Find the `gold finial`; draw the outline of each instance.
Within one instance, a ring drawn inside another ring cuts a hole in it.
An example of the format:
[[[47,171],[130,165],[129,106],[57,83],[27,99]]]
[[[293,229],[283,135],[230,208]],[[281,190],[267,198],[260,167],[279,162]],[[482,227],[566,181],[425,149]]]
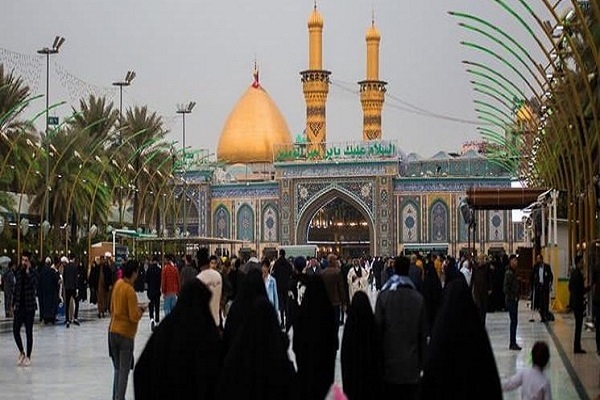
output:
[[[254,60],[253,75],[254,81],[252,85],[254,88],[258,88],[260,86],[259,79],[259,70],[258,68],[256,56],[255,56]]]
[[[316,12],[317,8],[317,0],[314,0],[314,9]]]
[[[372,6],[372,26],[374,26],[375,16],[374,6]]]

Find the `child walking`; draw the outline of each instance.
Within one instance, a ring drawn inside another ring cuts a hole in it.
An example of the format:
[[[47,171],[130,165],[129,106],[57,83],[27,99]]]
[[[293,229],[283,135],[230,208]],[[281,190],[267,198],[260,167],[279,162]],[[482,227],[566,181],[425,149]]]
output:
[[[502,387],[503,391],[511,391],[521,386],[521,398],[524,400],[552,400],[550,382],[543,372],[549,361],[549,349],[547,344],[543,341],[539,341],[534,344],[531,352],[533,365],[531,369],[522,370],[513,376],[502,381]]]

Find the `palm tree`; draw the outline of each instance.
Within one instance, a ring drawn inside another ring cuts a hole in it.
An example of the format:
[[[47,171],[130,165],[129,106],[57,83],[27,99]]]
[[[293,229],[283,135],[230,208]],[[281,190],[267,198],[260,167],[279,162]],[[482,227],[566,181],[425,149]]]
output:
[[[120,211],[120,221],[122,225],[125,209],[125,205],[128,201],[132,201],[133,207],[133,224],[136,229],[139,223],[138,219],[139,213],[139,192],[145,165],[149,157],[161,149],[164,145],[164,138],[167,132],[163,126],[162,118],[154,112],[148,110],[147,106],[128,108],[121,127],[118,131],[118,141],[112,145],[115,149],[115,157],[122,170],[119,175],[125,180],[123,187],[128,189],[125,196],[120,195],[118,199]]]
[[[14,200],[6,192],[19,192],[32,158],[32,154],[28,149],[27,143],[32,143],[36,142],[34,129],[32,125],[18,118],[30,100],[30,90],[21,77],[16,76],[13,71],[8,72],[4,70],[4,65],[0,63],[0,184],[0,206],[13,211],[15,206]]]
[[[48,180],[49,185],[52,189],[48,193],[50,220],[54,226],[70,227],[71,237],[76,237],[78,230],[88,219],[102,223],[107,220],[111,205],[110,192],[103,184],[103,165],[97,162],[97,158],[104,157],[117,116],[112,103],[108,104],[104,98],[97,98],[92,95],[88,100],[80,100],[80,111],[73,109],[74,114],[66,124],[49,137],[50,142],[49,146],[53,151],[53,161]],[[37,192],[30,207],[35,210],[41,210],[45,203],[45,194]]]

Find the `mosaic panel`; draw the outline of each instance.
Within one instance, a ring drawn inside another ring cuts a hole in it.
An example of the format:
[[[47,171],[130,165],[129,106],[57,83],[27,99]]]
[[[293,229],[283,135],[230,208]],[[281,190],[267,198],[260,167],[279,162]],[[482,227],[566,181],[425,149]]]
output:
[[[278,215],[274,205],[270,204],[265,206],[263,210],[262,223],[262,240],[265,242],[278,242],[278,230],[279,224]]]
[[[402,235],[402,243],[416,243],[420,242],[420,237],[419,233],[420,229],[420,217],[419,208],[418,204],[411,200],[405,202],[402,207],[401,217],[402,225],[401,229]]]
[[[331,184],[330,182],[304,182],[297,184],[295,189],[296,193],[295,197],[296,201],[295,210],[295,221],[297,224],[299,216],[303,214],[304,210],[319,197],[330,190],[336,189],[346,194],[352,198],[365,208],[371,218],[373,219],[374,211],[374,189],[372,181],[355,181],[349,182],[343,181]]]
[[[372,181],[354,181],[352,182],[347,182],[339,183],[339,186],[347,190],[348,192],[353,193],[359,197],[367,206],[370,211],[373,212],[373,205],[374,189]]]
[[[441,200],[436,200],[432,205],[430,209],[430,241],[436,243],[448,243],[449,219],[449,214],[447,205]]]
[[[252,208],[247,204],[243,204],[239,209],[237,215],[237,239],[247,241],[254,242],[254,212]]]
[[[490,242],[503,242],[505,239],[505,212],[497,210],[487,211],[487,240]]]
[[[219,205],[215,211],[213,221],[214,221],[213,230],[213,236],[220,238],[230,238],[230,213],[224,205]]]
[[[207,219],[208,209],[207,205],[208,203],[206,187],[201,189],[198,194],[198,201],[197,205],[199,222],[199,227],[198,234],[201,236],[208,236],[207,227]]]
[[[525,235],[526,233],[524,225],[522,222],[516,222],[512,224],[513,228],[513,241],[518,242],[524,242],[526,241],[526,237]]]
[[[331,186],[329,182],[321,183],[310,182],[304,183],[304,182],[296,185],[295,192],[296,190],[295,200],[296,198],[296,210],[299,211],[316,195],[324,191],[327,187]]]
[[[281,244],[288,245],[292,243],[290,236],[290,229],[289,229],[291,221],[290,220],[290,201],[289,188],[291,184],[290,180],[285,179],[282,181],[281,196],[281,205],[280,210],[281,214],[281,222],[280,220],[281,230]]]

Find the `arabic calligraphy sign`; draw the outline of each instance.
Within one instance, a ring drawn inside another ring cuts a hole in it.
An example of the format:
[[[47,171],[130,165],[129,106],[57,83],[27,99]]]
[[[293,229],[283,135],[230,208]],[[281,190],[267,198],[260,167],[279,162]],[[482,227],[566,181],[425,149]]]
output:
[[[329,143],[325,144],[325,153],[321,156],[317,150],[310,150],[310,144],[302,142],[298,142],[291,144],[274,145],[274,156],[274,162],[303,161],[326,160],[350,160],[383,159],[391,159],[399,157],[395,141],[383,140],[377,141],[361,141],[338,143]]]

